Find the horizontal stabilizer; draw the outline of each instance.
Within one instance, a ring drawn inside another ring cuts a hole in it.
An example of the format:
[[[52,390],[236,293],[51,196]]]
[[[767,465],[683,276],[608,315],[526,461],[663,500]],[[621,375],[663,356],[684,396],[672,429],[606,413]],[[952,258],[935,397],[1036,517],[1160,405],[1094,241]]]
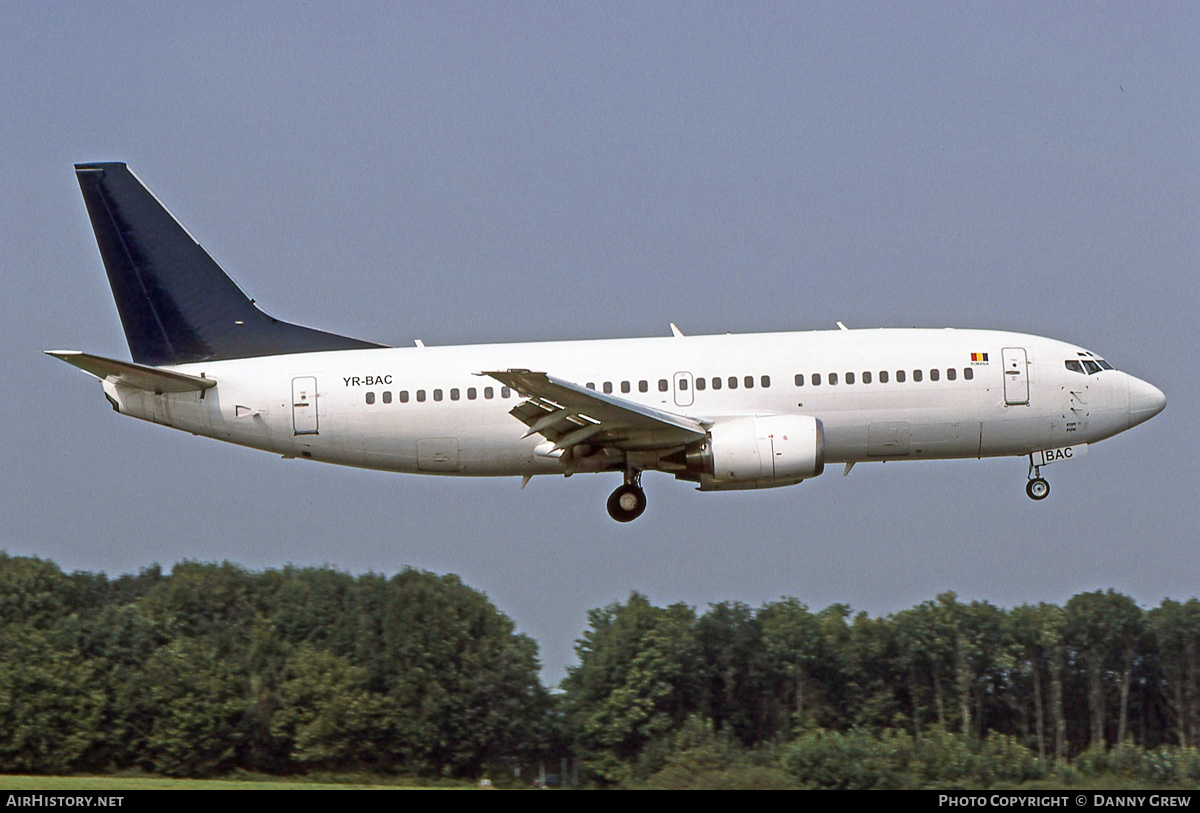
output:
[[[131,362],[116,360],[76,351],[43,351],[47,354],[64,361],[100,379],[160,394],[207,390],[216,385],[217,380],[163,370]]]

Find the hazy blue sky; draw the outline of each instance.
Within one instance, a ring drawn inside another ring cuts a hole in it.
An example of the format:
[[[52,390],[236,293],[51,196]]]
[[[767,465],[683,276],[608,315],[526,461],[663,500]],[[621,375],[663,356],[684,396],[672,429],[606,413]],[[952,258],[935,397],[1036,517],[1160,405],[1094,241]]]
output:
[[[947,590],[1008,606],[1113,586],[1146,604],[1198,595],[1196,369],[1200,227],[1200,6],[1195,4],[499,3],[0,3],[0,336],[1,548],[114,575],[157,563],[228,559],[255,569],[301,563],[392,573],[405,565],[462,575],[540,642],[548,681],[562,677],[589,610],[643,590],[657,603],[764,602],[792,594],[816,609],[837,601],[877,614],[905,608]],[[382,342],[440,344],[667,334],[671,320],[690,333],[888,326],[1009,328],[1078,342],[1164,390],[1170,403],[1161,417],[1093,448],[1085,460],[1046,469],[1054,493],[1041,505],[1025,498],[1023,459],[858,466],[786,490],[702,495],[664,475],[647,474],[648,513],[627,527],[608,520],[603,503],[619,476],[489,480],[428,479],[286,461],[115,415],[93,381],[39,351],[58,347],[129,357],[71,164],[125,160],[272,316]]]

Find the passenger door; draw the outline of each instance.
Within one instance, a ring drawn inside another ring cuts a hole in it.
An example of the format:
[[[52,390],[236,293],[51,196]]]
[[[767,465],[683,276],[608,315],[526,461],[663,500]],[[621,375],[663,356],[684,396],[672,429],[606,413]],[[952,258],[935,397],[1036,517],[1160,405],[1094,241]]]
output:
[[[1029,396],[1028,367],[1026,350],[1022,348],[1002,348],[1002,355],[1004,371],[1004,392],[1006,405],[1029,405]]]

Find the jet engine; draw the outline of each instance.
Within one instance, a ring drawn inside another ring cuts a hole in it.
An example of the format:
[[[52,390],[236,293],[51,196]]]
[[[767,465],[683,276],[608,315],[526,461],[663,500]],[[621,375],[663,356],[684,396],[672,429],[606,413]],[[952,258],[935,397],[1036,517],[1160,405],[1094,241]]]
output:
[[[719,421],[713,425],[706,440],[688,450],[685,457],[688,472],[677,476],[699,482],[701,491],[769,488],[795,484],[822,473],[825,461],[824,432],[821,421],[811,416],[772,415]]]

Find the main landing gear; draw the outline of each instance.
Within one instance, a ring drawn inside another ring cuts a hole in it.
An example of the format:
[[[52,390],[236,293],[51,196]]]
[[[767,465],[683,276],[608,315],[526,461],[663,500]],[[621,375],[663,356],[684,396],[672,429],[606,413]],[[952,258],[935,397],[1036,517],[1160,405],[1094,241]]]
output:
[[[630,470],[625,473],[625,483],[612,493],[607,502],[607,510],[611,517],[618,522],[626,523],[638,518],[645,510],[647,503],[645,493],[640,484],[641,472],[636,470]]]
[[[1029,479],[1025,489],[1027,494],[1032,500],[1039,501],[1044,499],[1050,494],[1050,486],[1048,482],[1040,476],[1040,468],[1031,463],[1029,473]]]

